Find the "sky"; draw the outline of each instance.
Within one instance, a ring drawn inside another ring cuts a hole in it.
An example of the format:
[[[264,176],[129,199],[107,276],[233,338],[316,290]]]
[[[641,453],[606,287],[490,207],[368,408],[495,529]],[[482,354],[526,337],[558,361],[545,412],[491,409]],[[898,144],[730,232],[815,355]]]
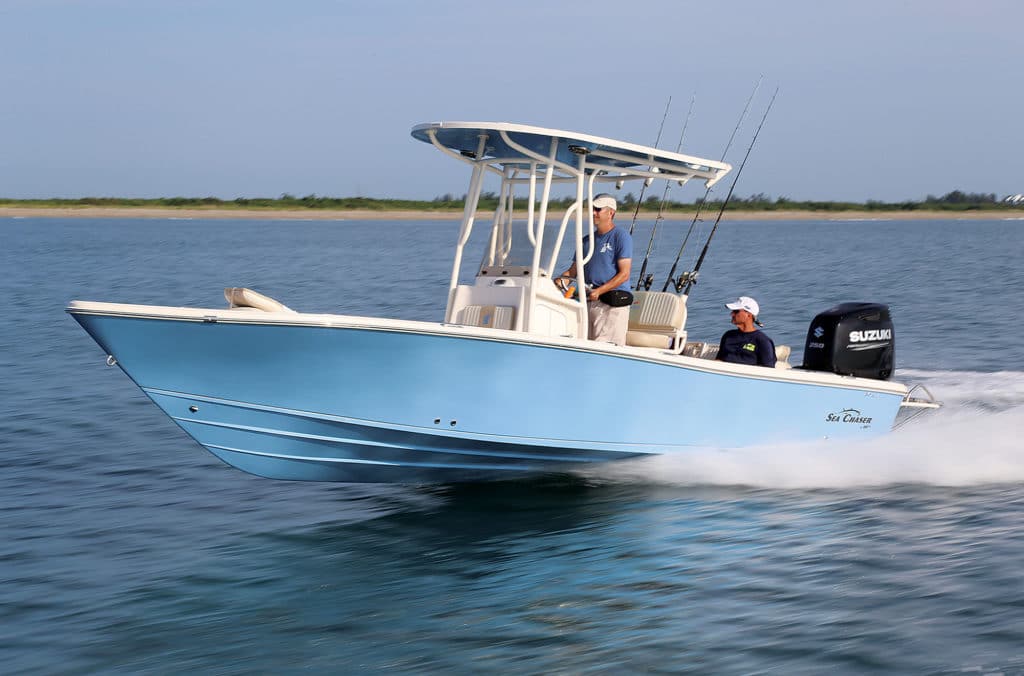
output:
[[[1024,192],[1024,4],[1016,0],[702,1],[433,0],[428,2],[321,0],[270,2],[254,0],[0,0],[0,198],[212,196],[222,198],[320,195],[425,199],[466,192],[469,169],[408,135],[415,124],[443,120],[485,120],[550,127],[652,145],[669,97],[673,97],[660,146],[675,149],[692,96],[695,102],[682,152],[719,160],[753,86],[764,76],[751,112],[726,160],[738,165],[774,89],[780,92],[735,190],[740,196],[761,193],[801,200],[915,200],[956,190],[1004,195]],[[703,194],[694,184],[671,197],[690,200]]]

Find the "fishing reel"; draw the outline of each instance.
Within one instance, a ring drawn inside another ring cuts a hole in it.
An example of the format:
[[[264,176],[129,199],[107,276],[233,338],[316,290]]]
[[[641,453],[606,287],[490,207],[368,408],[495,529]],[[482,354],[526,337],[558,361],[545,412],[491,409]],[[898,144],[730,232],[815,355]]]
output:
[[[677,279],[673,280],[674,286],[677,293],[681,292],[685,286],[695,284],[700,273],[696,271],[687,271],[682,273],[681,273]]]
[[[653,283],[654,276],[652,273],[647,275],[638,281],[637,288],[643,287],[644,291],[649,291]]]

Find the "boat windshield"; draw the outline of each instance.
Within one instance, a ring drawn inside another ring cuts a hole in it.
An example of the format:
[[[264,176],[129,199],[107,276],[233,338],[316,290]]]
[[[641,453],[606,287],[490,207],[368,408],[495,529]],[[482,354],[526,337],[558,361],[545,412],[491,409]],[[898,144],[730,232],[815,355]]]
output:
[[[533,265],[535,246],[529,235],[526,220],[513,220],[510,227],[500,226],[491,230],[490,240],[485,246],[480,266],[481,270],[489,268],[529,268]],[[553,271],[548,269],[557,241],[560,224],[548,221],[544,229],[539,269],[550,274],[561,272],[561,269]],[[571,243],[574,224],[570,224],[565,240],[560,247],[559,260],[556,266],[561,265],[563,258],[566,269],[569,265],[573,249]]]

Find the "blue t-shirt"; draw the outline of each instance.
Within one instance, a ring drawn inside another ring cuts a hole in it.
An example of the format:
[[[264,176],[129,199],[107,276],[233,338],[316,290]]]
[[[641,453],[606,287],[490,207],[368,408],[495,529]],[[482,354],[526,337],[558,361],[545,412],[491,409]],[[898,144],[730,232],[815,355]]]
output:
[[[776,363],[775,348],[773,341],[761,331],[755,329],[753,332],[745,333],[737,329],[732,329],[724,334],[721,339],[717,359],[727,362],[774,367]]]
[[[584,266],[584,278],[587,284],[597,287],[604,284],[618,274],[617,262],[622,259],[632,259],[632,238],[626,230],[615,227],[602,235],[595,230],[595,249],[592,257]],[[628,291],[631,290],[628,277],[617,289]],[[589,237],[585,237],[583,243],[584,256],[589,247],[587,245]],[[575,251],[572,259],[575,261]]]

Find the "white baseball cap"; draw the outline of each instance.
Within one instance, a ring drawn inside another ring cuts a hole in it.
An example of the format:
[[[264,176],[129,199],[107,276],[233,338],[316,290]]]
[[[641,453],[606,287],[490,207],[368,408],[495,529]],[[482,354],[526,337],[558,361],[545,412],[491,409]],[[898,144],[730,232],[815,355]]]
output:
[[[746,310],[756,318],[759,313],[759,305],[754,299],[746,296],[742,296],[730,303],[725,304],[725,307],[731,310]]]
[[[603,193],[598,195],[593,199],[592,206],[596,208],[609,208],[614,211],[617,210],[617,203],[615,199],[611,194]]]

